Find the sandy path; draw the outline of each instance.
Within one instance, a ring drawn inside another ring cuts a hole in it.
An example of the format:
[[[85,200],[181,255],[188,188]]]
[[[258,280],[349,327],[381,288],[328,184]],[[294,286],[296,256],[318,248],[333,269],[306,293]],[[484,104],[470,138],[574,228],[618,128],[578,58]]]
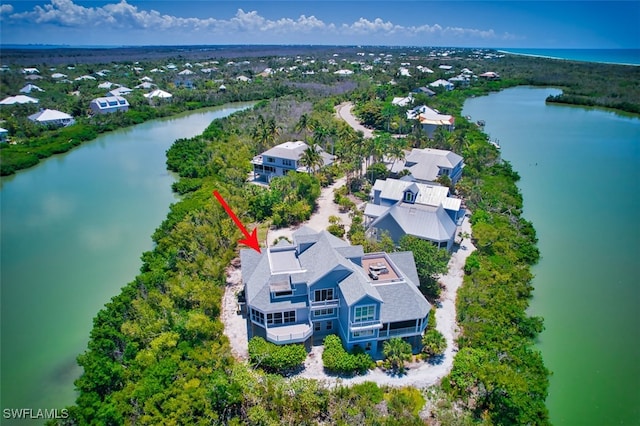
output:
[[[342,119],[350,125],[354,130],[363,132],[365,138],[373,138],[373,130],[367,128],[360,124],[358,120],[354,117],[351,111],[354,105],[350,102],[345,102],[336,106],[336,114]]]

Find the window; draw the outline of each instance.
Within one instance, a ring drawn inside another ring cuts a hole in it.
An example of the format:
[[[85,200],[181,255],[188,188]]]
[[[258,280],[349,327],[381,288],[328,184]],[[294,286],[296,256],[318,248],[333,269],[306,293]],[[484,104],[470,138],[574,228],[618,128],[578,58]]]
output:
[[[272,157],[266,157],[266,161],[270,163],[275,163],[275,159]]]
[[[365,346],[365,351],[370,351],[372,347],[372,346],[371,342],[367,342]]]
[[[288,311],[284,312],[280,312],[272,313],[267,314],[267,325],[275,325],[291,323],[295,323],[295,311]]]
[[[263,313],[252,308],[251,311],[251,318],[254,322],[262,324],[264,324],[264,313]]]
[[[335,309],[333,308],[329,308],[331,309],[322,309],[314,311],[314,315],[315,317],[330,316],[335,314]]]
[[[320,301],[333,300],[334,298],[334,291],[333,287],[328,289],[316,290],[314,294],[314,297],[316,302]]]
[[[321,324],[322,323],[318,322],[314,324],[314,331],[318,332],[319,331],[321,330]]]
[[[374,335],[374,330],[365,330],[363,331],[357,331],[352,333],[352,334],[354,338],[358,338],[372,336]]]
[[[406,202],[413,203],[415,199],[414,198],[414,194],[409,191],[406,191],[404,195],[404,201]]]
[[[276,297],[282,297],[289,296],[293,294],[293,291],[289,290],[287,291],[283,291],[275,292],[274,295]]]
[[[282,162],[283,160],[283,165],[286,166],[292,166],[290,167],[294,166],[294,164],[293,160],[287,159],[283,159]]]
[[[288,311],[283,313],[284,315],[284,323],[294,323],[295,321],[295,311]]]
[[[333,322],[332,321],[328,321],[326,324],[326,330],[332,330],[332,326]]]
[[[355,311],[354,322],[369,321],[374,319],[375,315],[375,305],[370,305],[368,306],[355,307]]]

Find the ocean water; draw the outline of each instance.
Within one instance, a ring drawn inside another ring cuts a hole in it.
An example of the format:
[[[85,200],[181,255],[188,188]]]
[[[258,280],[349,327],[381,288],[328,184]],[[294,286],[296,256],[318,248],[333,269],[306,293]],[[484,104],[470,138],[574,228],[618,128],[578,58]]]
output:
[[[606,63],[619,64],[640,65],[640,49],[544,49],[522,48],[506,48],[499,51],[522,55],[535,56],[578,61]]]
[[[465,101],[463,114],[486,121],[485,131],[500,143],[502,157],[510,162],[522,178],[518,183],[524,199],[524,216],[533,223],[538,235],[541,260],[533,269],[535,290],[529,313],[544,317],[545,328],[537,343],[546,365],[552,372],[547,403],[552,424],[560,426],[580,426],[639,425],[640,421],[640,291],[637,267],[640,257],[640,222],[636,219],[640,206],[640,118],[623,116],[610,111],[544,103],[547,95],[560,93],[558,89],[518,87]]]

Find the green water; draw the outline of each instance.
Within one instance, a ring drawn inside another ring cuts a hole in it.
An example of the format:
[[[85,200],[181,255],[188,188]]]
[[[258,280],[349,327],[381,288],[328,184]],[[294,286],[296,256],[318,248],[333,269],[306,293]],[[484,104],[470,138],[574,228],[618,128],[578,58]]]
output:
[[[107,134],[64,155],[53,157],[34,167],[2,180],[0,192],[1,372],[1,408],[61,409],[75,401],[73,382],[80,372],[74,358],[85,350],[94,317],[104,304],[137,275],[141,265],[140,254],[152,248],[151,235],[166,216],[170,203],[177,201],[171,191],[172,176],[166,171],[165,152],[175,140],[200,134],[213,120],[253,105],[242,103],[193,112],[174,118],[154,121]]]
[[[540,336],[538,344],[547,366],[553,373],[547,400],[551,421],[557,425],[640,425],[640,275],[637,270],[640,260],[640,119],[621,116],[609,111],[544,104],[546,96],[558,90],[520,87],[466,101],[462,114],[486,121],[486,132],[500,143],[503,158],[511,162],[522,178],[519,185],[524,197],[524,216],[532,221],[537,231],[542,259],[533,269],[535,291],[529,312],[544,317],[546,329]]]

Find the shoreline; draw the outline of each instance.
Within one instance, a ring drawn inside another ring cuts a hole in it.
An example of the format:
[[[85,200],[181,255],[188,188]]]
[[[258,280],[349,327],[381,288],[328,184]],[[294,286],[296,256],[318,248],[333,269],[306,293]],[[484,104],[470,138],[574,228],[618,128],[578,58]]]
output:
[[[609,62],[607,61],[598,61],[582,59],[575,59],[558,57],[539,54],[516,52],[511,51],[502,49],[497,49],[497,52],[504,54],[507,54],[535,58],[539,58],[555,60],[564,61],[587,63],[603,64],[608,65],[612,65],[631,66],[640,67],[640,64],[636,63]],[[596,49],[599,50],[637,50],[635,49]],[[579,50],[577,49],[565,49],[568,50]],[[594,50],[592,49],[583,49],[586,50]],[[554,50],[553,48],[548,50]]]

